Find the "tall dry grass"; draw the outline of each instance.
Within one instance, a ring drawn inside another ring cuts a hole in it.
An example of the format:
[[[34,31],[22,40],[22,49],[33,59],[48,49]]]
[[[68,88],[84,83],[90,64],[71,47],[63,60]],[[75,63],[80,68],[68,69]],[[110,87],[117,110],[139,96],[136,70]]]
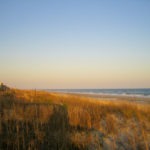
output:
[[[5,92],[0,92],[0,149],[12,149],[16,150],[23,149],[91,149],[95,147],[95,149],[101,148],[104,149],[144,149],[148,150],[150,147],[150,105],[142,105],[134,103],[118,101],[98,100],[81,96],[65,94],[49,93],[41,91],[29,90],[17,90],[13,89]]]

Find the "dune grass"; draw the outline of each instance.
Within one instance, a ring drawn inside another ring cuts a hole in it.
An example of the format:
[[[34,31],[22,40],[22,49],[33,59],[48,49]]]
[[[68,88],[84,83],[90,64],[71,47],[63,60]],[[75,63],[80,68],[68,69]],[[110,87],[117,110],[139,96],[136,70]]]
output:
[[[150,147],[150,105],[145,105],[129,102],[121,101],[112,101],[98,100],[94,98],[86,98],[88,97],[66,94],[50,93],[42,91],[28,90],[20,90],[12,89],[5,92],[0,92],[0,149],[10,149],[14,150],[25,149],[96,149],[139,149],[148,150]]]

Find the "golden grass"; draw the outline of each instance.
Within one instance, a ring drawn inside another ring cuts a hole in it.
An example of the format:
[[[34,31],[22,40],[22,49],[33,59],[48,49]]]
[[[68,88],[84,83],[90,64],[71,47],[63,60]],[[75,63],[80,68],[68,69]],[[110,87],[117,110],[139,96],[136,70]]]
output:
[[[110,149],[149,149],[150,147],[150,105],[145,105],[124,101],[111,101],[102,99],[98,100],[94,98],[89,98],[82,96],[67,94],[50,93],[42,91],[26,90],[21,90],[14,89],[4,92],[0,92],[0,139],[2,139],[0,143],[0,149],[50,149],[89,149],[91,146],[105,149],[109,145]]]

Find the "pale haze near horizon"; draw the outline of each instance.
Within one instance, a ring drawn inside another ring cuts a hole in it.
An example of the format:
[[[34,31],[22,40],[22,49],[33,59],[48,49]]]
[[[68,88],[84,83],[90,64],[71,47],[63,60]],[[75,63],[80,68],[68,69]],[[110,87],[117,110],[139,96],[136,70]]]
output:
[[[0,2],[0,77],[0,81],[12,87],[19,88],[104,88],[150,88],[150,1],[144,0],[131,0],[101,1],[96,0],[92,1],[72,1],[68,0],[62,1],[29,1],[9,0]]]

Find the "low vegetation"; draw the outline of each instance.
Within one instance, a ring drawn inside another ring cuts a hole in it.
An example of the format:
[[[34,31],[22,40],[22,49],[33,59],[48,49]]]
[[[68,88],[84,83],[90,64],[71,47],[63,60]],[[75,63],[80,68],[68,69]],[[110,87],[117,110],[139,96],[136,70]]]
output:
[[[0,92],[0,149],[23,150],[31,150],[52,149],[65,150],[69,149],[74,150],[82,149],[83,150],[98,150],[102,149],[119,150],[138,150],[136,149],[145,150],[150,150],[150,105],[139,104],[130,102],[98,100],[81,96],[65,94],[51,93],[42,91],[26,90],[18,90],[13,89]]]

